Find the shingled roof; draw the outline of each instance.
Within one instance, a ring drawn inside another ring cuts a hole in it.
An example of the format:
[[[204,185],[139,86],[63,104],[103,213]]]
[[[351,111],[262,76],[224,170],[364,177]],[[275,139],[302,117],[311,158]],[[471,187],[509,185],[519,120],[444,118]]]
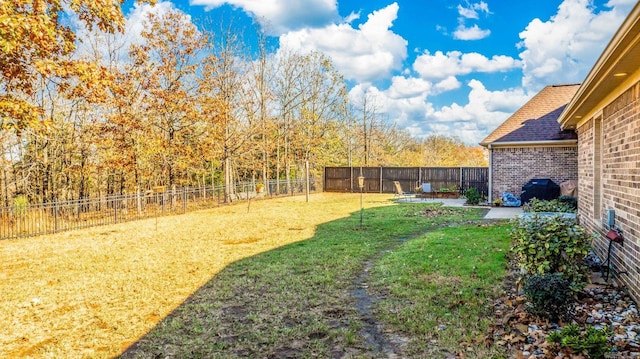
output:
[[[574,131],[562,131],[557,120],[578,89],[580,84],[570,84],[568,85],[552,85],[544,88],[517,111],[480,143],[483,147],[492,144],[498,145],[502,143],[533,142],[541,142],[578,139]]]

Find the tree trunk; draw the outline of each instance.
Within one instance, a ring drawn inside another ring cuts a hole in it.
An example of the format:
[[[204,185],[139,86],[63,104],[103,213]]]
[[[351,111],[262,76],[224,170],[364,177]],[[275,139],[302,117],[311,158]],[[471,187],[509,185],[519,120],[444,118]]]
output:
[[[228,203],[231,202],[231,194],[233,193],[232,186],[231,166],[230,159],[227,155],[225,155],[224,162],[224,203]]]
[[[281,164],[280,151],[280,147],[278,144],[276,152],[276,195],[280,194],[280,184]]]
[[[264,185],[265,183],[266,191],[267,195],[270,191],[268,184],[268,172],[267,167],[268,163],[266,162],[268,161],[267,152],[263,150],[262,153],[262,178]]]

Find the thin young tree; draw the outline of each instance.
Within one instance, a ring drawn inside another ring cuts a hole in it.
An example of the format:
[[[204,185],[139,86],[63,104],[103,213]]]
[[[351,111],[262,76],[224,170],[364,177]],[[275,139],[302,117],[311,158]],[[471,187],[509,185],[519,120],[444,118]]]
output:
[[[142,35],[146,43],[131,46],[130,55],[135,65],[136,77],[141,83],[142,93],[141,104],[145,110],[143,119],[152,130],[147,136],[145,156],[149,156],[158,164],[157,171],[163,173],[164,182],[174,193],[180,178],[186,178],[186,171],[195,163],[201,162],[197,156],[198,141],[197,132],[201,117],[197,104],[197,98],[200,91],[197,79],[200,69],[200,61],[207,39],[189,20],[185,14],[178,11],[174,11],[163,14],[150,14]]]
[[[207,58],[203,59],[202,84],[201,93],[217,107],[209,114],[216,114],[208,120],[214,128],[217,150],[222,168],[224,191],[224,202],[230,202],[235,191],[234,180],[234,162],[241,158],[241,155],[249,151],[251,146],[252,133],[247,114],[247,106],[243,106],[243,100],[247,100],[247,66],[241,41],[229,24],[216,37],[211,32]]]

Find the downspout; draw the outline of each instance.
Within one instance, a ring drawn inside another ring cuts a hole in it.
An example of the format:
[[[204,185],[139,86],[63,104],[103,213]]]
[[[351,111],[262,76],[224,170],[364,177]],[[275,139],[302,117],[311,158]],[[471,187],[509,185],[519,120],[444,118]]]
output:
[[[489,155],[489,164],[488,191],[488,203],[491,204],[493,200],[492,197],[492,148],[492,144],[488,143]]]

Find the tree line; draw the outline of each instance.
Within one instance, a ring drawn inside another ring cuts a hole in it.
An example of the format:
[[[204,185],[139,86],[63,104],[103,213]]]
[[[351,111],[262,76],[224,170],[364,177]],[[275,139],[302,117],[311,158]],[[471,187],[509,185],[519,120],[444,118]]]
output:
[[[155,186],[223,185],[228,196],[236,181],[296,178],[301,175],[306,162],[318,176],[324,166],[486,166],[486,156],[481,148],[464,144],[456,137],[434,135],[422,140],[413,138],[377,112],[374,99],[366,97],[350,101],[346,82],[327,56],[317,52],[306,54],[268,50],[266,39],[257,31],[257,50],[247,48],[239,34],[228,28],[215,31],[194,25],[184,13],[177,11],[148,15],[139,41],[129,44],[120,32],[124,30],[124,19],[117,1],[112,4],[45,0],[2,2],[0,10],[5,25],[0,28],[0,154],[0,201],[8,207],[16,196],[23,196],[33,203],[78,199],[146,190]],[[75,12],[93,36],[84,37],[80,52],[76,31],[62,21],[63,4]]]

